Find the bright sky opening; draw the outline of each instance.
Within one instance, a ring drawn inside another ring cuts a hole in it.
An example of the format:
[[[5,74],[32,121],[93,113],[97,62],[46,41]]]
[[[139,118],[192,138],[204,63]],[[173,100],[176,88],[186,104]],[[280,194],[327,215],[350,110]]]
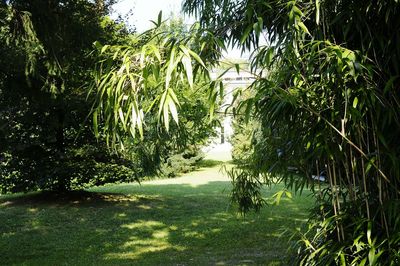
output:
[[[128,19],[128,24],[135,26],[136,30],[140,33],[145,31],[149,29],[155,25],[149,21],[152,20],[156,21],[159,13],[161,10],[163,15],[163,19],[174,17],[178,17],[183,18],[185,24],[191,24],[194,22],[194,18],[190,18],[184,15],[181,11],[182,4],[182,0],[121,0],[113,6],[114,11],[116,12],[115,17],[119,14],[123,16],[127,15],[131,10],[132,12]],[[244,59],[249,57],[249,53],[241,54],[240,50],[236,49],[232,49],[225,53],[224,57],[231,59],[237,59],[241,58]]]
[[[156,21],[159,12],[162,11],[163,15],[163,19],[171,17],[184,17],[181,13],[181,6],[182,0],[122,0],[113,6],[113,7],[116,12],[124,16],[130,11],[132,11],[132,15],[128,19],[130,25],[134,25],[136,29],[139,33],[149,29],[154,25],[149,21],[152,20]],[[185,22],[189,22],[186,18]]]

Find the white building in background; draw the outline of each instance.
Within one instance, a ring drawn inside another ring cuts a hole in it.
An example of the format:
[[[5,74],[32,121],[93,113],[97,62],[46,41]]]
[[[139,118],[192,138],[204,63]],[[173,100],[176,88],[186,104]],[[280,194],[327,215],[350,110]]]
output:
[[[224,113],[226,108],[232,103],[234,92],[235,90],[240,88],[244,89],[251,85],[254,80],[254,75],[249,72],[251,71],[240,70],[238,74],[235,68],[228,71],[221,77],[223,82],[224,88],[224,96],[223,103],[219,112]],[[218,129],[219,138],[221,144],[225,143],[231,137],[233,133],[232,123],[232,115],[226,114],[222,122],[221,120],[222,127]],[[214,70],[211,74],[211,79],[216,79],[224,70]]]
[[[232,120],[232,114],[226,114],[221,122],[222,127],[217,129],[219,135],[214,139],[213,139],[211,144],[203,149],[206,154],[205,159],[209,159],[223,161],[228,161],[232,160],[231,154],[232,146],[229,142],[230,138],[234,132],[233,133]],[[224,88],[224,96],[223,103],[219,111],[221,113],[225,113],[225,108],[231,104],[232,102],[235,89],[248,87],[254,80],[254,76],[248,71],[243,70],[238,73],[235,69],[231,69],[231,70],[227,72],[221,77],[223,82]],[[216,69],[211,73],[211,77],[215,79],[225,71],[222,69]]]

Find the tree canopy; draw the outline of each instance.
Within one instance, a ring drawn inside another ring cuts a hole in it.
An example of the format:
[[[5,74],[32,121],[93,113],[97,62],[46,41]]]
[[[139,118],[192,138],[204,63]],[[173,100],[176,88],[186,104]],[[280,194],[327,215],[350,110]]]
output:
[[[126,135],[115,133],[113,137],[118,136],[118,143],[125,146],[125,151],[118,150],[106,145],[117,142],[107,134],[111,115],[108,120],[96,122],[94,129],[91,125],[92,110],[98,110],[97,114],[106,116],[111,114],[110,110],[100,108],[92,109],[93,104],[106,103],[103,98],[99,98],[91,88],[91,84],[96,84],[107,70],[114,71],[119,59],[128,53],[134,53],[144,47],[146,55],[151,54],[152,48],[163,44],[153,41],[156,37],[160,42],[163,32],[172,31],[167,25],[156,33],[148,33],[139,37],[122,23],[111,20],[108,16],[108,8],[115,1],[39,1],[10,1],[1,5],[0,61],[1,65],[0,80],[0,144],[0,191],[11,192],[37,190],[67,190],[117,181],[135,181],[158,172],[169,156],[190,149],[189,153],[196,156],[200,145],[212,132],[212,125],[206,122],[207,110],[205,97],[201,93],[204,89],[200,86],[191,84],[192,89],[198,91],[192,94],[185,93],[186,85],[181,82],[178,88],[175,83],[173,94],[168,94],[164,100],[167,111],[174,110],[175,104],[181,107],[181,120],[187,122],[179,126],[172,126],[172,132],[161,132],[158,127],[157,119],[143,119],[148,135],[142,139],[146,144],[136,139],[131,139]],[[144,95],[139,95],[139,99],[145,99],[146,109],[150,106],[159,90],[149,91]],[[185,28],[178,23],[175,27],[175,38],[185,38]],[[137,76],[138,65],[132,64],[134,76],[128,76],[141,83],[144,79]],[[111,50],[119,51],[115,56],[114,61],[107,57]],[[179,102],[170,102],[172,96],[181,98]],[[110,98],[119,92],[109,85],[112,90]],[[148,66],[157,57],[152,54]],[[146,84],[153,82],[146,77]],[[189,68],[188,60],[182,59]],[[163,68],[161,77],[167,70]],[[121,76],[115,75],[113,81]]]
[[[113,22],[105,20],[97,4],[84,1],[9,1],[1,6],[2,15],[1,26],[1,57],[2,73],[0,90],[1,94],[1,125],[2,180],[1,191],[25,191],[39,188],[46,189],[68,189],[74,179],[87,181],[86,175],[91,173],[89,164],[82,168],[78,166],[79,157],[76,153],[84,145],[94,145],[95,141],[90,139],[91,129],[83,124],[90,110],[90,106],[86,105],[84,83],[91,79],[91,68],[94,63],[94,58],[90,56],[93,41],[112,38],[113,34],[124,35]],[[109,34],[109,28],[113,33]]]

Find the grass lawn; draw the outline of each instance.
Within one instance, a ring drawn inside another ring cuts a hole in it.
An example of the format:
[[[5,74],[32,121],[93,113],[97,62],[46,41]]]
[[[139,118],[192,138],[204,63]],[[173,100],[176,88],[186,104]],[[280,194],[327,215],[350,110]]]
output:
[[[282,198],[280,206],[268,206],[257,214],[249,214],[245,218],[238,216],[234,207],[229,204],[230,181],[218,172],[219,166],[194,172],[179,178],[146,182],[141,185],[135,184],[122,184],[93,188],[88,191],[56,196],[48,193],[35,193],[23,195],[0,196],[0,265],[286,265],[284,260],[287,256],[288,236],[280,236],[283,231],[301,226],[306,221],[307,209],[312,205],[313,199],[306,195],[296,196],[291,200]],[[269,196],[283,187],[279,186],[271,190],[265,189],[265,196]]]

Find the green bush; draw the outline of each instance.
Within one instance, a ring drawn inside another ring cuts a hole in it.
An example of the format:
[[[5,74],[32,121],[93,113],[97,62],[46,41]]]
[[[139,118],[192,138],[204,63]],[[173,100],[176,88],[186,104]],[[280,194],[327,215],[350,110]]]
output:
[[[62,154],[53,153],[37,147],[26,150],[22,150],[18,153],[9,154],[3,153],[0,168],[0,193],[13,192],[25,192],[35,190],[54,190],[61,191],[77,189],[81,189],[87,187],[120,181],[137,181],[141,174],[142,170],[134,165],[130,160],[124,159],[120,156],[111,154],[103,147],[89,145],[85,145],[80,148],[71,148]]]
[[[254,146],[260,136],[261,126],[260,122],[256,119],[253,119],[249,117],[246,117],[246,111],[245,109],[246,105],[242,105],[239,103],[244,103],[256,93],[251,89],[240,90],[239,88],[236,92],[235,99],[237,96],[237,101],[232,108],[234,111],[234,117],[232,123],[234,133],[229,140],[232,145],[232,158],[234,162],[238,164],[243,163],[244,160],[248,160],[251,155],[254,151]]]
[[[181,173],[186,173],[194,170],[198,168],[198,163],[205,157],[204,153],[198,150],[188,149],[181,153],[170,156],[162,166],[160,172],[162,176],[169,177],[174,177]]]

